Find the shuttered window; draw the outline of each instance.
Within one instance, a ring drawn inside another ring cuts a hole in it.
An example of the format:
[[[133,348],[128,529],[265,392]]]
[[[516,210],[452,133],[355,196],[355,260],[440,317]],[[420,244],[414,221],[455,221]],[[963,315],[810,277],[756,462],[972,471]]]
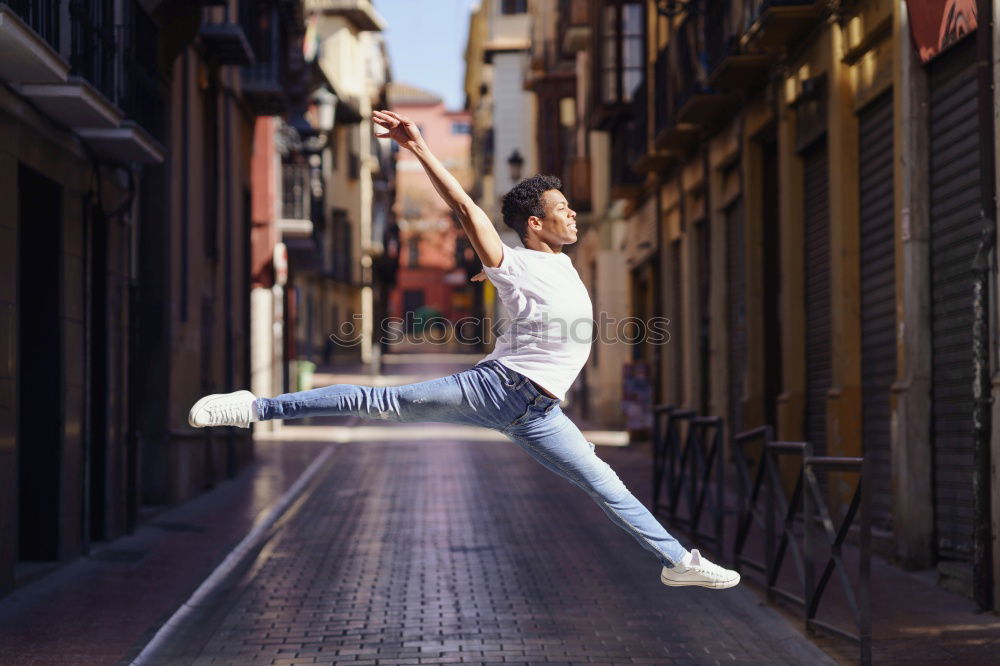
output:
[[[893,109],[891,91],[883,94],[859,113],[859,189],[861,340],[861,379],[863,452],[871,462],[872,482],[872,514],[875,527],[891,531],[892,494],[891,476],[890,388],[896,377],[893,170]]]
[[[831,384],[830,247],[828,178],[828,154],[825,138],[820,138],[803,152],[804,181],[805,268],[806,360],[806,394],[805,437],[813,444],[814,455],[826,455],[826,396]]]
[[[745,270],[743,215],[742,199],[739,199],[726,209],[725,213],[727,241],[727,292],[729,391],[729,417],[732,435],[744,431],[742,404],[743,389],[746,367]]]
[[[974,39],[967,39],[930,63],[930,238],[932,345],[932,415],[935,527],[939,557],[969,560],[972,549],[973,494],[972,297],[972,263],[979,239],[980,176]]]

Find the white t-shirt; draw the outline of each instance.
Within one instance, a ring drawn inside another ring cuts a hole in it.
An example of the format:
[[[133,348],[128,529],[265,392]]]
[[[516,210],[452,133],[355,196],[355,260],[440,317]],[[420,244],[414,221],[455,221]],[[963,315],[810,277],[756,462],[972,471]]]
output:
[[[498,267],[484,267],[484,272],[495,287],[506,317],[500,327],[504,331],[496,340],[493,352],[479,362],[495,360],[533,380],[562,400],[589,357],[594,330],[593,307],[590,297],[569,256],[563,253],[549,253],[503,244],[503,257]]]

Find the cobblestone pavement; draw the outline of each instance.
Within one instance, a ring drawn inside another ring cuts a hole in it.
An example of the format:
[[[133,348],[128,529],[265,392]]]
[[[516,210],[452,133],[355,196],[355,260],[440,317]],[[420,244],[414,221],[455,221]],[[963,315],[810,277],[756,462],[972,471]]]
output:
[[[440,436],[439,426],[433,440],[342,443],[236,585],[197,618],[196,627],[172,636],[157,663],[201,664],[598,664],[833,663],[745,587],[721,591],[664,587],[658,580],[660,566],[632,537],[613,524],[586,493],[546,470],[510,441],[459,441]],[[648,460],[628,448],[598,447],[598,454],[613,466],[625,482],[648,469]],[[401,429],[423,428],[414,424],[397,424]]]
[[[97,546],[93,552],[66,565],[47,576],[0,599],[0,666],[112,666],[149,641],[158,626],[178,608],[302,473],[319,452],[314,444],[257,442],[255,462],[233,479],[220,483],[214,490],[153,517],[131,535]]]

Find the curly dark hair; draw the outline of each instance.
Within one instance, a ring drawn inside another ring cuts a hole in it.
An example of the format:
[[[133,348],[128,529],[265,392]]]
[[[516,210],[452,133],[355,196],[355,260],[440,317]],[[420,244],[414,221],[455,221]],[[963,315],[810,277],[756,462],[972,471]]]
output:
[[[527,234],[527,221],[530,216],[545,217],[545,212],[541,197],[544,192],[550,190],[558,190],[562,188],[562,182],[557,176],[539,174],[523,180],[519,182],[502,197],[502,215],[504,223],[516,231],[523,242]]]

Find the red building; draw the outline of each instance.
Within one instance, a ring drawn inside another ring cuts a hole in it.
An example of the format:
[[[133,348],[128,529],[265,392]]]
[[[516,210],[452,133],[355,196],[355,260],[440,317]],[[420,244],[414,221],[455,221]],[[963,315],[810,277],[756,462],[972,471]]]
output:
[[[453,323],[476,312],[478,284],[469,282],[470,273],[477,264],[475,254],[460,225],[435,190],[420,164],[409,151],[398,151],[396,211],[400,229],[400,263],[397,289],[390,295],[389,316],[402,318],[409,312],[436,312]],[[472,185],[472,173],[470,158],[470,117],[467,111],[447,111],[440,97],[406,83],[392,82],[389,88],[389,101],[394,110],[415,120],[428,143],[447,169],[467,188]]]

